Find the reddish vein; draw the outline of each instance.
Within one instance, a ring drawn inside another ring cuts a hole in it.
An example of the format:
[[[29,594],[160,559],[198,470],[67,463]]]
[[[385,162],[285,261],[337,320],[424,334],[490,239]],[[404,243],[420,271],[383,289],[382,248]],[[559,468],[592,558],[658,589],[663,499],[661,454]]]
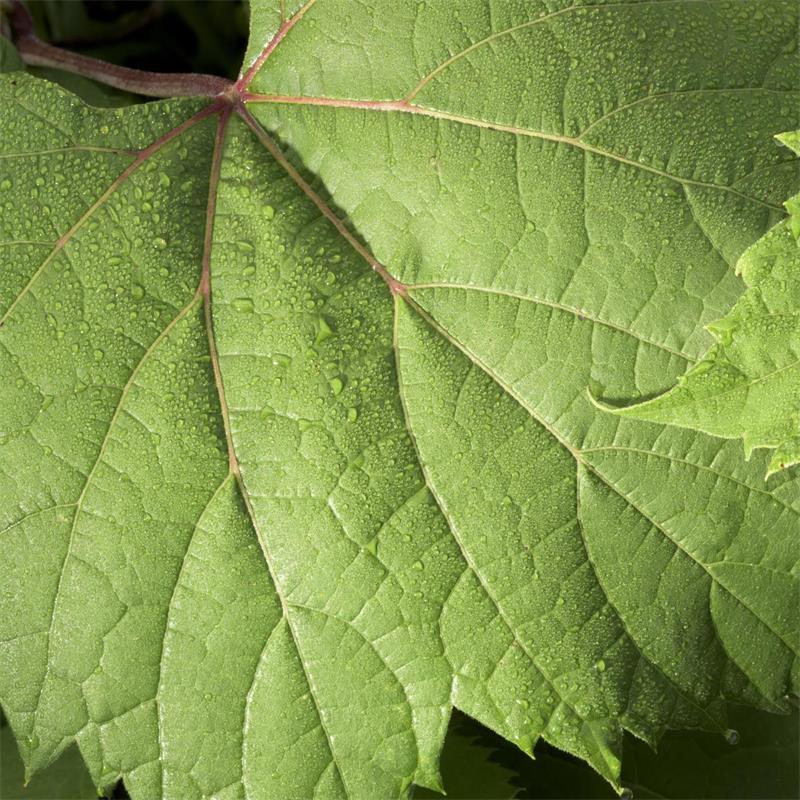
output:
[[[222,155],[224,146],[225,129],[233,107],[229,105],[220,114],[217,126],[209,183],[202,262],[202,268],[199,292],[203,297],[204,315],[209,351],[225,434],[230,471],[241,484],[240,471],[234,448],[228,409],[214,332],[212,306],[211,265],[211,257],[218,185],[220,177]]]
[[[406,286],[393,277],[388,271],[353,234],[330,207],[308,183],[286,157],[277,145],[243,105],[239,110],[239,114],[253,131],[270,154],[284,169],[299,187],[334,226],[338,232],[353,248],[385,281],[393,295],[406,295]]]
[[[239,79],[235,84],[237,92],[242,93],[253,79],[259,70],[288,33],[314,4],[317,0],[306,0],[305,4],[288,20],[283,21],[273,38],[268,42],[259,55],[244,74]]]
[[[56,240],[53,248],[10,305],[0,320],[0,325],[4,324],[21,300],[26,295],[40,275],[73,237],[92,216],[132,174],[154,154],[171,141],[199,122],[222,109],[222,101],[215,101],[182,123],[156,139],[149,145],[138,153],[136,157],[109,186],[106,190],[81,216],[70,229]]]

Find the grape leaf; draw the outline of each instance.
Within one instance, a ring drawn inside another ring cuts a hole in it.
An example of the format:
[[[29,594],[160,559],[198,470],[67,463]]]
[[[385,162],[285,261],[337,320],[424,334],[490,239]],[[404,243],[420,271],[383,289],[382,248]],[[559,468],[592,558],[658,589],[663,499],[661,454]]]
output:
[[[747,456],[756,448],[765,447],[774,450],[768,469],[769,475],[800,461],[800,243],[800,194],[785,203],[790,216],[769,231],[742,255],[736,267],[749,288],[727,316],[710,324],[708,328],[720,341],[667,393],[640,404],[617,410],[620,415],[696,428],[718,436],[742,438]],[[800,154],[800,135],[796,133],[777,137],[796,152]]]
[[[796,178],[793,161],[770,141],[775,130],[798,127],[796,3],[696,0],[426,4],[310,0],[304,4],[252,2],[251,42],[241,80],[216,96],[185,97],[114,110],[92,109],[54,85],[14,72],[0,81],[0,268],[0,426],[3,593],[0,597],[0,698],[32,772],[76,739],[99,786],[122,775],[133,797],[398,797],[413,783],[439,789],[438,756],[453,705],[528,751],[540,737],[584,759],[617,787],[623,730],[655,743],[669,727],[725,728],[724,697],[778,710],[797,687],[796,546],[800,472],[791,468],[763,483],[764,458],[745,462],[735,442],[603,413],[591,403],[586,387],[613,399],[662,392],[710,346],[704,325],[729,310],[743,290],[730,265],[778,219]]]

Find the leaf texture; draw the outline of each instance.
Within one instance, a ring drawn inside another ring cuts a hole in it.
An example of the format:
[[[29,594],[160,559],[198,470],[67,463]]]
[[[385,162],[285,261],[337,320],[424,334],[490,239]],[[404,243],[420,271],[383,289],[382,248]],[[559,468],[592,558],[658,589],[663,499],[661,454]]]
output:
[[[796,5],[790,2],[560,2],[425,4],[312,0],[303,4],[252,3],[252,41],[235,96],[172,100],[113,110],[91,109],[54,85],[14,72],[2,78],[0,365],[2,401],[0,695],[30,770],[40,769],[75,738],[99,786],[122,774],[133,797],[398,798],[412,782],[439,788],[438,756],[453,705],[529,751],[539,737],[582,758],[617,786],[624,729],[653,743],[670,727],[725,728],[724,698],[781,710],[797,684],[796,564],[800,474],[791,468],[764,485],[761,454],[746,463],[734,441],[603,413],[591,403],[586,386],[605,397],[649,396],[668,388],[710,345],[704,326],[733,306],[743,290],[730,265],[777,220],[796,179],[795,163],[770,141],[775,130],[797,127]]]
[[[743,439],[747,457],[757,447],[773,449],[767,475],[800,462],[800,243],[800,194],[785,202],[790,217],[774,227],[743,254],[736,267],[749,288],[728,315],[707,327],[719,340],[696,366],[680,378],[677,386],[664,395],[618,411],[621,415],[695,428],[719,436]],[[777,137],[796,153],[800,153],[800,138],[796,132]]]

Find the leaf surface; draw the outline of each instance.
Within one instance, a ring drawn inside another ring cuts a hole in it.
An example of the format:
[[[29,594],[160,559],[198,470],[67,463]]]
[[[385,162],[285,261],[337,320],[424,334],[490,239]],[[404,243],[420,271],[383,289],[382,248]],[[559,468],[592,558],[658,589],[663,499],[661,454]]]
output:
[[[800,194],[785,203],[790,215],[744,252],[736,267],[749,288],[728,315],[707,326],[719,341],[668,393],[642,403],[619,410],[618,414],[659,422],[676,424],[731,438],[742,437],[747,457],[757,447],[773,449],[768,475],[800,461],[800,243]],[[800,153],[800,134],[791,132],[778,138],[796,153]]]
[[[453,705],[529,751],[539,737],[582,758],[617,785],[623,729],[654,743],[668,727],[725,728],[723,697],[780,709],[797,681],[796,548],[800,476],[791,469],[763,484],[764,459],[744,461],[735,442],[601,413],[590,401],[587,385],[615,398],[661,392],[709,347],[704,325],[730,309],[742,291],[730,265],[778,219],[795,177],[794,165],[770,136],[798,125],[793,3],[645,2],[433,5],[312,1],[303,4],[253,3],[249,55],[235,96],[173,100],[114,110],[91,109],[57,87],[15,72],[2,79],[0,363],[4,593],[0,599],[0,697],[32,770],[76,739],[98,785],[123,774],[133,797],[397,797],[413,782],[438,788],[438,755]]]

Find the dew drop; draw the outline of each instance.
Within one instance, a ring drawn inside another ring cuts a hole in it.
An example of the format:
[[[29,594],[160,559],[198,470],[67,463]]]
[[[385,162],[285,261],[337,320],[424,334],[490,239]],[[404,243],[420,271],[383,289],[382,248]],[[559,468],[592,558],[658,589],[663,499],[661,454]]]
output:
[[[734,729],[727,729],[724,734],[725,739],[729,745],[734,746],[739,743],[740,737],[738,731]]]
[[[249,298],[238,298],[233,301],[232,305],[236,311],[246,313],[252,313],[254,310],[254,306],[253,301]]]
[[[326,340],[334,335],[334,332],[324,317],[319,316],[315,323],[316,334],[315,335],[315,344],[319,345]]]
[[[144,287],[139,284],[133,284],[131,288],[131,296],[136,300],[141,300],[145,297],[145,292]]]
[[[153,241],[153,246],[157,249],[164,250],[167,246],[167,242],[164,238],[160,237],[156,237]]]

